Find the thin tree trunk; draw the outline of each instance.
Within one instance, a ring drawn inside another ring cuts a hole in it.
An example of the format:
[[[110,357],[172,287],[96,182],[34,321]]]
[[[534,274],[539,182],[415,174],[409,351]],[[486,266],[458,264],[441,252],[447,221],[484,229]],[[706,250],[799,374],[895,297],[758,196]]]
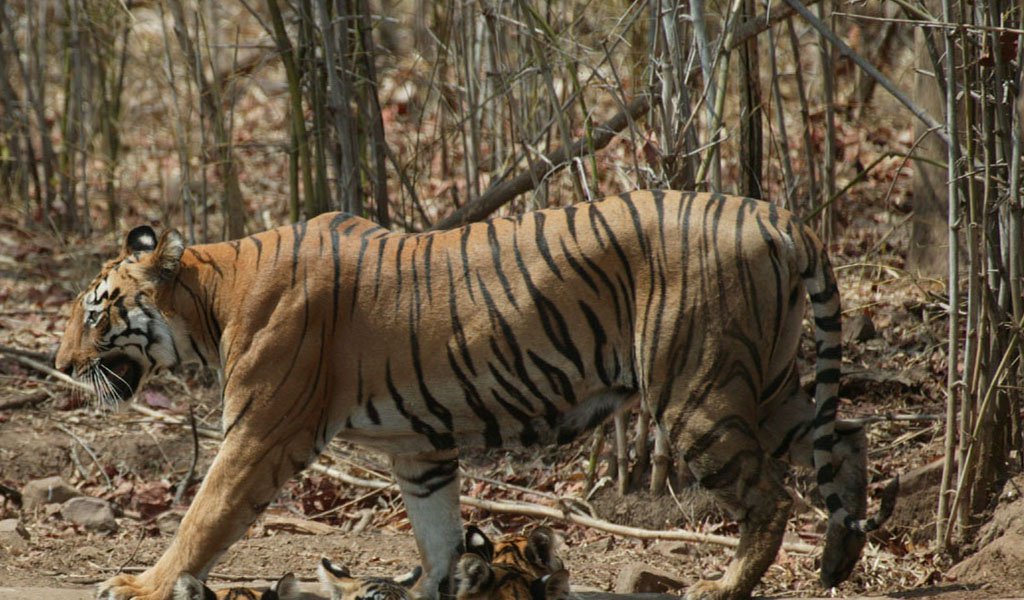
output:
[[[234,157],[231,142],[228,136],[220,98],[219,82],[215,73],[215,81],[209,81],[203,73],[201,56],[193,43],[188,30],[184,9],[181,0],[167,0],[174,22],[174,30],[188,69],[199,89],[200,99],[200,108],[212,128],[215,148],[210,154],[217,157],[220,176],[224,187],[221,204],[225,221],[225,229],[222,233],[222,237],[236,239],[245,236],[245,211],[238,179],[237,163]]]

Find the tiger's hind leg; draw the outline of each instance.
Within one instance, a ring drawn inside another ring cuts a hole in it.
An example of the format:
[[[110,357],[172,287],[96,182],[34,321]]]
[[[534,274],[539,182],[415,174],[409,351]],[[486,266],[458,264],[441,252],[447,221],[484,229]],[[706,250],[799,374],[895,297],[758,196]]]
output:
[[[759,427],[759,435],[763,446],[773,457],[785,460],[791,464],[812,468],[814,403],[793,376],[776,396],[762,405],[760,411],[763,420]],[[862,426],[850,421],[836,420],[833,454],[834,477],[840,488],[839,494],[844,506],[858,519],[865,517],[867,508],[867,443],[866,434]],[[829,521],[821,564],[820,580],[824,588],[834,587],[847,579],[858,561],[866,541],[865,534],[847,529],[841,522]]]
[[[687,396],[678,397],[675,404],[680,407],[678,415],[667,414],[664,422],[669,426],[672,440],[682,451],[684,460],[700,482],[740,524],[740,540],[733,557],[721,579],[699,581],[687,590],[687,600],[735,600],[748,598],[766,570],[774,560],[781,545],[792,502],[756,437],[755,425],[750,419],[756,403],[744,400],[751,394],[744,383],[732,383],[703,399],[700,407],[688,410],[685,405],[693,401]]]
[[[452,571],[455,561],[464,549],[459,508],[459,467],[457,450],[446,450],[429,453],[412,455],[392,456],[392,469],[401,490],[403,501],[413,529],[425,575],[419,582],[415,592],[420,599],[435,600],[454,591],[451,583]]]

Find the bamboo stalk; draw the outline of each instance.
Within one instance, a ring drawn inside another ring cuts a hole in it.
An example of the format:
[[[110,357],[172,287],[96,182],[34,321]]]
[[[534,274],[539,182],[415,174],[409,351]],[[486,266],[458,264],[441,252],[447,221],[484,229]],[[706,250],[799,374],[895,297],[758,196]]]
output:
[[[800,61],[801,53],[798,36],[792,19],[787,19],[786,24],[787,32],[795,65],[795,80],[800,108],[800,113],[803,125],[803,145],[805,165],[808,179],[808,189],[807,198],[814,198],[818,196],[815,154],[813,141],[811,133],[812,129],[809,107],[803,76],[802,66]],[[800,208],[811,208],[809,206]]]
[[[948,142],[956,137],[957,110],[954,47],[951,31],[944,35],[946,91],[946,123],[948,196],[949,256],[949,270],[947,284],[949,299],[948,317],[949,321],[947,356],[948,371],[947,378],[946,432],[944,444],[944,460],[936,523],[936,541],[944,549],[948,549],[951,516],[949,499],[950,487],[954,473],[956,442],[953,433],[956,427],[957,402],[961,382],[957,373],[959,345],[959,245],[958,236],[960,213],[957,179],[958,144]],[[946,22],[952,22],[951,0],[942,0],[943,17]]]
[[[300,77],[294,48],[288,35],[277,0],[266,0],[266,5],[270,14],[273,31],[273,37],[285,70],[288,83],[293,144],[299,160],[293,160],[295,175],[293,179],[297,179],[301,175],[304,218],[311,218],[323,211],[317,202],[313,180],[311,158],[304,118]],[[293,181],[292,191],[293,205],[297,196],[296,186]],[[293,220],[298,220],[298,216],[293,206]]]
[[[361,39],[364,70],[366,74],[369,118],[371,125],[372,143],[375,172],[374,194],[377,222],[384,228],[390,227],[390,223],[386,165],[387,149],[381,109],[378,93],[378,86],[372,38],[370,31],[370,9],[367,0],[359,0],[361,13],[358,28]]]

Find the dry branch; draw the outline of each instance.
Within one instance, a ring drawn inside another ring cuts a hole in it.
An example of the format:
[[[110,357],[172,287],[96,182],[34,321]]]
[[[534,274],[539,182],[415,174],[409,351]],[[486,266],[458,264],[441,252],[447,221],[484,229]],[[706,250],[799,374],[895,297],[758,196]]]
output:
[[[517,196],[534,188],[536,183],[567,166],[572,159],[584,156],[592,149],[596,151],[602,149],[633,120],[645,114],[650,109],[650,97],[642,96],[633,100],[627,107],[605,122],[595,126],[591,140],[578,139],[568,148],[563,146],[550,155],[535,161],[531,168],[508,181],[494,184],[477,199],[464,205],[432,228],[438,230],[448,229],[484,219],[503,205]]]

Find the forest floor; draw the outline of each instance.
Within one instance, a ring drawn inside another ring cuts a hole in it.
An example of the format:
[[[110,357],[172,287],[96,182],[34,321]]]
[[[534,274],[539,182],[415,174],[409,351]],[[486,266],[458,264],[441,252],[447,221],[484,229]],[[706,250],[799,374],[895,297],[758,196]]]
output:
[[[0,482],[8,494],[0,502],[0,519],[19,519],[28,535],[0,537],[0,585],[85,589],[121,570],[133,572],[153,563],[165,548],[196,485],[192,483],[179,506],[172,500],[193,456],[192,430],[185,424],[190,403],[200,424],[214,430],[219,418],[214,375],[194,371],[160,378],[129,404],[113,409],[100,408],[9,349],[50,354],[66,319],[64,305],[114,247],[110,241],[60,248],[50,236],[22,228],[0,211],[0,277],[0,397]],[[842,416],[874,419],[869,434],[872,490],[899,474],[905,480],[895,515],[887,527],[873,535],[853,578],[835,591],[842,596],[877,595],[958,598],[1024,596],[1024,507],[1018,478],[1010,481],[991,517],[956,561],[932,547],[941,443],[942,386],[945,379],[943,299],[934,283],[907,276],[893,245],[905,240],[904,219],[888,210],[860,207],[857,218],[842,222],[842,242],[831,245],[846,312]],[[288,570],[311,582],[319,556],[328,556],[359,574],[397,575],[418,562],[409,524],[396,491],[349,486],[309,470],[294,480],[258,523],[223,557],[210,578],[216,584],[274,578]],[[684,489],[674,496],[653,497],[641,490],[620,499],[606,477],[607,461],[600,462],[596,486],[589,485],[586,471],[592,438],[587,436],[571,446],[540,452],[468,452],[464,457],[463,494],[557,507],[574,498],[597,518],[656,531],[681,527],[705,533],[736,535],[735,523],[722,519],[699,490]],[[565,537],[563,551],[574,585],[584,590],[615,591],[621,574],[638,564],[674,574],[680,585],[721,572],[730,551],[720,546],[644,541],[553,520],[550,524]],[[815,567],[825,520],[806,473],[792,479],[798,506],[786,539],[817,547],[810,555],[782,550],[757,591],[767,596],[821,596]],[[60,504],[43,504],[31,510],[20,508],[11,493],[34,479],[59,475],[82,494],[108,500],[117,510],[116,531],[92,532],[63,518]],[[336,445],[325,462],[364,479],[387,477],[384,458],[355,447]],[[463,517],[496,533],[520,530],[535,520],[510,514],[495,515],[464,506]],[[197,474],[204,473],[216,449],[215,440],[200,440]]]

